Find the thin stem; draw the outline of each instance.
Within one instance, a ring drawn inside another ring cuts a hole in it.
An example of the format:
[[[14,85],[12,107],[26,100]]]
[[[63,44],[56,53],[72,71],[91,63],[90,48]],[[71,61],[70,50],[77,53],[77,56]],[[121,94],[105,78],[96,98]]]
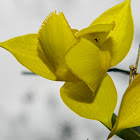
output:
[[[136,66],[132,65],[129,67],[130,69],[129,81],[129,85],[135,77],[136,77],[138,68],[139,61],[140,53],[140,45],[139,45],[137,59],[135,65]]]
[[[135,66],[134,77],[135,78],[137,74],[138,65],[139,63],[140,51],[140,45],[139,43],[138,53],[136,62]]]
[[[118,72],[128,75],[130,74],[130,71],[122,69],[116,68],[111,68],[107,71],[110,72]],[[23,75],[35,75],[37,74],[30,72],[24,71],[20,73]],[[137,72],[137,74],[138,74],[138,73]]]
[[[107,71],[110,72],[120,72],[124,74],[129,75],[131,73],[127,70],[126,70],[115,68],[111,68]]]
[[[131,83],[134,77],[135,73],[135,69],[134,65],[130,65],[129,67],[130,71],[129,78],[129,85]]]
[[[37,75],[37,74],[30,72],[24,71],[20,73],[23,75]]]
[[[139,45],[138,54],[136,62],[136,67],[135,65],[136,69],[136,73],[137,72],[139,60],[140,54],[140,43]]]

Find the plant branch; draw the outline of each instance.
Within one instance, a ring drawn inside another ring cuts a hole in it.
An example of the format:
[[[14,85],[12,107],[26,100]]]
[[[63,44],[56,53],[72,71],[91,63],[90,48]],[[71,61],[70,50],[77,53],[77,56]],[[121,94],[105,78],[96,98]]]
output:
[[[128,75],[131,73],[129,72],[131,71],[122,69],[116,68],[111,68],[107,71],[110,72],[118,72]],[[31,72],[25,71],[21,72],[22,75],[36,75],[36,74]],[[138,72],[137,74],[139,74]]]

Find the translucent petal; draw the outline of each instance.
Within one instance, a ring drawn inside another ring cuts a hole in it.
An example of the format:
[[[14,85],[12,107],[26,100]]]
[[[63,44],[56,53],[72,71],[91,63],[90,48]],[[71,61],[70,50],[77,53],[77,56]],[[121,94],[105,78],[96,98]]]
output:
[[[38,51],[37,49],[38,43],[37,34],[29,34],[24,36],[16,37],[7,41],[3,42],[0,43],[0,46],[7,50],[14,55],[17,60],[24,66],[31,71],[45,78],[52,80],[56,80],[56,76],[52,73],[46,65],[41,59],[38,55]]]
[[[95,40],[99,43],[102,43],[108,35],[110,31],[114,29],[115,25],[115,22],[114,22],[110,24],[98,24],[90,26],[87,28],[81,30],[75,33],[76,38],[77,37],[80,37],[85,35],[90,34],[90,35],[92,39],[90,40]]]
[[[66,53],[77,41],[77,40],[73,33],[64,16],[63,13],[59,13],[59,15],[58,15],[55,13],[51,13],[49,17],[44,21],[42,26],[39,32],[39,40],[40,44],[39,44],[43,51],[45,55],[47,60],[49,63],[49,67],[52,67],[53,73],[57,76],[59,80],[70,81],[75,81],[76,77],[69,71],[65,63],[65,61],[64,57]]]
[[[79,31],[76,29],[72,29],[73,34],[74,34]]]
[[[111,137],[117,132],[123,129],[128,128],[139,126],[140,126],[140,74],[138,75],[137,75],[135,79],[131,82],[124,95],[122,99],[119,111],[118,118],[116,124],[113,129],[109,137],[109,138]]]
[[[73,73],[79,77],[79,79],[83,80],[90,88],[93,92],[96,90],[101,80],[103,75],[106,73],[110,66],[111,58],[110,53],[107,51],[102,51],[94,44],[88,40],[84,38],[80,38],[82,39],[71,49],[70,50],[67,54],[65,60],[66,58],[66,63]]]
[[[84,82],[66,82],[60,90],[60,94],[63,101],[70,109],[80,116],[88,119],[97,120],[101,122],[107,126],[111,129],[112,127],[111,122],[111,118],[117,102],[117,94],[116,89],[112,80],[109,75],[106,74],[103,79],[97,91],[93,93]]]
[[[110,50],[112,58],[111,66],[113,66],[117,64],[122,61],[127,54],[130,49],[132,43],[134,31],[134,28],[132,16],[130,4],[130,0],[127,0],[123,2],[110,9],[105,12],[94,21],[91,25],[92,26],[98,24],[105,24],[110,23],[114,21],[115,21],[115,25],[116,23],[114,30],[111,32],[110,33],[107,38],[106,41],[103,42],[101,46],[105,49]],[[98,35],[98,38],[100,38],[100,35]]]

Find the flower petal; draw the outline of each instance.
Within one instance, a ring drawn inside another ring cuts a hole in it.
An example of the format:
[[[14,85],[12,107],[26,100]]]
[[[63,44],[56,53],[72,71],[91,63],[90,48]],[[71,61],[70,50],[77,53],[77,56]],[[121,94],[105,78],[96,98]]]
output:
[[[77,41],[77,40],[73,33],[64,16],[63,13],[59,13],[59,15],[58,15],[55,13],[51,13],[49,17],[47,17],[43,23],[43,24],[39,32],[39,43],[40,41],[39,47],[41,47],[46,57],[46,58],[53,69],[52,69],[55,74],[58,78],[59,80],[70,81],[74,81],[76,78],[68,69],[65,63],[65,59],[64,58],[66,53]]]
[[[107,126],[111,129],[112,128],[111,121],[112,115],[116,105],[117,101],[117,94],[116,89],[112,80],[109,75],[106,74],[98,89],[96,93],[92,93],[92,92],[84,82],[66,82],[60,90],[60,94],[63,101],[70,109],[80,116],[88,119],[97,120],[101,122]]]
[[[105,12],[94,21],[91,25],[92,26],[98,24],[105,24],[110,23],[114,21],[116,25],[113,31],[111,32],[110,33],[107,38],[106,41],[103,42],[102,45],[103,48],[106,49],[110,50],[112,58],[111,66],[113,66],[121,62],[127,54],[129,51],[132,43],[134,31],[134,28],[132,16],[130,4],[130,0],[127,0],[123,2],[110,9]],[[100,38],[100,36],[97,37]]]
[[[124,95],[122,99],[120,107],[117,121],[113,129],[108,138],[111,138],[114,134],[123,129],[139,126],[140,126],[140,74],[138,75],[137,75],[135,79],[131,82]]]
[[[75,33],[76,38],[77,37],[80,37],[85,35],[90,34],[90,35],[92,39],[92,40],[96,40],[98,43],[102,43],[108,35],[110,31],[114,29],[115,25],[115,22],[110,23],[112,24],[98,24],[90,26],[87,28],[81,30]]]
[[[79,31],[76,29],[72,29],[73,34],[74,34]]]
[[[73,73],[79,77],[79,79],[83,80],[90,88],[94,93],[96,90],[101,80],[103,75],[106,73],[110,66],[111,58],[110,53],[107,51],[102,51],[94,44],[88,40],[84,38],[80,38],[82,39],[71,49],[70,50],[67,54],[65,60],[66,58],[66,63]]]
[[[12,53],[19,62],[28,69],[33,72],[45,78],[52,80],[56,80],[56,76],[50,71],[46,65],[41,59],[38,55],[38,53],[37,49],[38,43],[37,34],[29,34],[24,36],[16,37],[7,41],[3,42],[0,43],[0,46]]]

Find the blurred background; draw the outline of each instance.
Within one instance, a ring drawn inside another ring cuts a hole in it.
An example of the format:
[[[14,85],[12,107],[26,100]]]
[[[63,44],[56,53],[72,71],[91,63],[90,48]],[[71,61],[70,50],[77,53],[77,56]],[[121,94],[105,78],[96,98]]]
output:
[[[43,78],[39,76],[31,75],[22,75],[21,73],[28,70],[18,63],[14,57],[8,52],[0,47],[0,140],[88,140],[105,140],[109,134],[109,130],[103,126],[100,122],[85,119],[80,117],[67,108],[62,101],[59,94],[59,90],[63,83],[64,82],[53,82]],[[13,37],[31,33],[37,33],[40,26],[45,18],[50,12],[55,11],[62,11],[68,21],[71,28],[80,29],[87,27],[90,23],[102,13],[106,10],[115,5],[123,1],[121,0],[53,0],[0,0],[0,41],[4,41],[9,39]],[[132,0],[132,11],[134,20],[135,28],[135,32],[134,39],[131,50],[125,59],[118,65],[115,67],[127,70],[129,70],[129,65],[135,64],[136,59],[138,50],[138,46],[140,42],[140,15],[139,17],[140,10],[139,6],[140,2],[139,0]],[[116,86],[118,93],[118,103],[115,112],[117,115],[119,106],[122,96],[126,89],[128,85],[129,80],[129,76],[124,74],[112,72],[108,74],[110,74]],[[121,140],[117,136],[113,136],[112,140]]]

